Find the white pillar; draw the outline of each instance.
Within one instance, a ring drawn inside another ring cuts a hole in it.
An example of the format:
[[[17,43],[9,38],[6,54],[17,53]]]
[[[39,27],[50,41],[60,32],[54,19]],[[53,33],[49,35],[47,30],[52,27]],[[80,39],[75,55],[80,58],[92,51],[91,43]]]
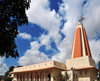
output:
[[[35,81],[35,72],[34,74],[34,81]]]
[[[51,75],[51,81],[55,80],[54,79],[54,69],[52,69],[50,73]]]
[[[23,81],[25,81],[25,73],[23,73]]]
[[[34,73],[32,71],[32,81],[34,80]]]
[[[44,74],[44,81],[46,81],[45,75],[45,71]]]
[[[27,74],[25,73],[24,77],[25,75],[25,81],[27,81]]]
[[[35,81],[37,80],[37,73],[35,73]]]
[[[17,81],[17,74],[14,75],[14,80]]]
[[[72,76],[71,78],[73,79],[71,80],[74,81],[74,68],[72,66],[71,70],[72,74],[71,72]]]
[[[39,77],[39,81],[41,81],[41,77],[40,73],[38,73]]]
[[[31,81],[31,73],[29,73],[28,78],[29,76],[29,81]]]

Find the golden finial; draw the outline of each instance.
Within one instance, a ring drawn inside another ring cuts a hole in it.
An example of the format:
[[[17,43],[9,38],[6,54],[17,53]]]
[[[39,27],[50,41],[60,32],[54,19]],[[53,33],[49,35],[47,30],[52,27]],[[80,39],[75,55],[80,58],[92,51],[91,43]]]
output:
[[[80,17],[82,18],[79,20],[78,26],[82,25],[83,20],[84,22],[84,17]]]
[[[80,22],[84,21],[84,17],[80,17],[82,18],[78,21]]]

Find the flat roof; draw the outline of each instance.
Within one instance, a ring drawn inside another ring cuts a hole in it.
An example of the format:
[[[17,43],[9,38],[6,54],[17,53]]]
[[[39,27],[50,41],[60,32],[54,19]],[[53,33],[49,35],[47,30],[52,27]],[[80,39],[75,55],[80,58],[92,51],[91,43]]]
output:
[[[58,68],[62,70],[67,70],[66,65],[62,63],[55,61],[50,61],[46,62],[35,64],[25,66],[19,67],[14,68],[13,72],[10,73],[15,73],[26,72],[35,71],[49,69],[54,68]]]

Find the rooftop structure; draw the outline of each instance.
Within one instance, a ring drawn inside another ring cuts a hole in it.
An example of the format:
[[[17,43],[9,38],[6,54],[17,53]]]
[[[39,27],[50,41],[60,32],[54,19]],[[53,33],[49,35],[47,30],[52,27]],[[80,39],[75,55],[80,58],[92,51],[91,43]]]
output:
[[[47,69],[54,68],[58,68],[64,71],[66,70],[66,65],[62,63],[55,61],[50,61],[46,62],[36,64],[30,65],[29,65],[21,67],[14,68],[14,71],[10,73],[16,73],[23,72],[27,72],[34,71]]]
[[[68,59],[66,64],[67,68],[67,69],[71,69],[71,67],[79,69],[78,68],[80,69],[83,68],[96,68],[96,66],[94,60],[92,58],[90,50],[88,41],[85,29],[83,26],[82,22],[79,22],[76,28],[75,33],[73,45],[72,50],[71,59]]]
[[[89,46],[87,37],[85,29],[82,24],[83,23],[79,22],[76,29],[74,39],[72,51],[71,58],[72,59],[85,56],[88,56],[92,58]]]
[[[69,80],[67,81],[95,81],[97,78],[97,72],[95,63],[93,59],[92,58],[89,46],[87,37],[86,32],[84,28],[82,23],[80,22],[79,22],[76,28],[74,39],[73,46],[72,50],[71,59],[68,59],[66,63],[66,65],[62,63],[55,61],[51,61],[35,64],[25,66],[21,67],[14,68],[13,72],[10,72],[14,75],[12,75],[13,79],[13,81],[58,81],[58,79],[61,75],[59,77],[59,75],[61,72],[64,77],[67,71],[69,78]]]

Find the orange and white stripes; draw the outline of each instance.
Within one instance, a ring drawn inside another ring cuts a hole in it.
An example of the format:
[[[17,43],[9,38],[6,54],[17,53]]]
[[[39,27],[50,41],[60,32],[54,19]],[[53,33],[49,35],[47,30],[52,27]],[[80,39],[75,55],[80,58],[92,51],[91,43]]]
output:
[[[75,33],[73,46],[72,50],[71,59],[80,57],[85,56],[90,56],[91,58],[91,54],[88,42],[85,30],[81,22],[79,22],[76,29]]]

